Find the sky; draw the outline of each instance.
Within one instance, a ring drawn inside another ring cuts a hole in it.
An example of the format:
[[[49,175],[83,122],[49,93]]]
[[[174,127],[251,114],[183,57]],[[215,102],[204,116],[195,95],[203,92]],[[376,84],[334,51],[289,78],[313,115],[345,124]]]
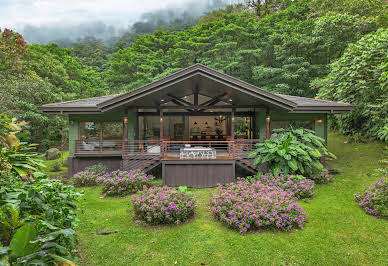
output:
[[[59,24],[63,23],[72,24],[77,24],[92,21],[102,21],[108,24],[115,24],[119,26],[127,26],[140,18],[141,14],[155,10],[172,7],[177,8],[184,6],[188,2],[194,2],[191,0],[0,0],[0,27],[7,27],[16,29],[21,27],[26,24],[36,26],[40,26],[50,24]],[[210,2],[215,0],[197,0],[196,2]]]

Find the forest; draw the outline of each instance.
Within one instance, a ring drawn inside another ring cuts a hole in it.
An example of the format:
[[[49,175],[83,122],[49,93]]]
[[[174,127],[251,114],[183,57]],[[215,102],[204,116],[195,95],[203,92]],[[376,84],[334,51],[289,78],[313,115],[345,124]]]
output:
[[[22,140],[40,144],[39,149],[44,150],[52,146],[64,146],[67,140],[67,121],[62,116],[45,116],[37,109],[41,104],[126,92],[195,63],[200,63],[241,79],[268,91],[285,94],[348,102],[356,106],[356,110],[348,114],[331,117],[331,126],[357,140],[368,139],[388,139],[388,29],[387,5],[381,0],[342,0],[334,2],[326,0],[274,0],[270,1],[249,1],[212,11],[199,18],[190,17],[190,23],[184,20],[175,19],[173,23],[151,21],[134,24],[133,30],[124,33],[117,41],[108,43],[93,36],[86,37],[65,47],[58,43],[42,44],[27,43],[19,33],[6,29],[0,30],[0,112],[28,123]]]

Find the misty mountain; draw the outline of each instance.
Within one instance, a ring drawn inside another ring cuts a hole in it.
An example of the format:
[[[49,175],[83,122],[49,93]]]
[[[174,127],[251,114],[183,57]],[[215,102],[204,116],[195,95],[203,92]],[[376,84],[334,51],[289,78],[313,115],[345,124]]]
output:
[[[142,14],[137,21],[126,26],[111,23],[102,21],[93,21],[93,20],[75,24],[70,21],[52,24],[36,26],[27,24],[22,27],[18,30],[24,37],[28,43],[37,43],[41,44],[53,42],[57,42],[60,46],[65,47],[73,46],[73,44],[81,41],[86,37],[92,37],[102,40],[107,46],[111,46],[119,40],[123,36],[133,33],[138,34],[151,33],[156,30],[161,28],[166,29],[180,30],[195,24],[198,19],[205,14],[215,10],[224,8],[228,5],[236,3],[243,2],[243,0],[190,0],[179,5],[181,6],[171,6]],[[129,17],[127,22],[135,20]]]

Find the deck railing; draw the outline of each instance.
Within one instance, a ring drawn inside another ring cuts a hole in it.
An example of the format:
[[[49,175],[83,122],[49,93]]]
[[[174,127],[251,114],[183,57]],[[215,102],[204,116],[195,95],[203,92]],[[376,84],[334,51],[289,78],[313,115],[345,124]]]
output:
[[[88,140],[75,140],[75,153],[79,155],[88,155],[99,154],[104,155],[119,154],[125,156],[158,156],[166,160],[185,160],[202,159],[210,160],[214,159],[221,160],[226,159],[247,158],[249,153],[255,148],[255,144],[264,141],[259,139],[237,139],[230,141],[171,141],[149,140],[113,140],[109,139],[99,140],[92,139]]]
[[[75,143],[75,153],[78,154],[121,154],[122,152],[122,140],[118,139],[105,139],[101,140],[95,139],[87,139],[83,140],[76,140]]]
[[[235,155],[234,141],[163,141],[162,143],[161,158],[167,160],[212,160],[233,159]]]

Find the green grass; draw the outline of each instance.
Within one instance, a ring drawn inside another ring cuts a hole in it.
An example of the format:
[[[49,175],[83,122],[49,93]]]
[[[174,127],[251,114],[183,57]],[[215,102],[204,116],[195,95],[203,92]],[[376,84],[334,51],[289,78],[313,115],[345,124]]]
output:
[[[61,157],[57,159],[53,160],[44,160],[46,167],[41,170],[50,177],[56,176],[63,175],[67,174],[67,167],[63,165],[63,161],[67,160],[67,159],[69,152],[67,151],[62,151],[61,153]],[[60,162],[61,164],[61,170],[59,171],[53,171],[53,164],[56,162]]]
[[[388,221],[375,218],[364,213],[353,200],[353,195],[377,179],[369,176],[377,166],[383,147],[381,143],[356,144],[346,143],[346,137],[331,133],[329,138],[329,149],[337,155],[338,159],[330,162],[329,167],[340,171],[334,183],[318,186],[315,191],[316,195],[311,201],[301,203],[308,215],[309,221],[303,230],[297,230],[290,233],[275,232],[253,233],[242,237],[238,232],[230,230],[213,219],[207,205],[211,189],[193,190],[198,194],[199,206],[195,219],[185,224],[174,227],[146,227],[134,224],[132,206],[129,198],[100,198],[100,188],[85,188],[85,195],[80,204],[82,210],[79,215],[81,221],[78,229],[80,244],[80,254],[83,265],[124,265],[133,264],[150,265],[154,264],[215,265],[225,264],[230,265],[274,264],[343,265],[388,265],[388,247],[387,243]],[[101,228],[112,231],[118,229],[119,233],[108,235],[96,235],[95,231]]]

